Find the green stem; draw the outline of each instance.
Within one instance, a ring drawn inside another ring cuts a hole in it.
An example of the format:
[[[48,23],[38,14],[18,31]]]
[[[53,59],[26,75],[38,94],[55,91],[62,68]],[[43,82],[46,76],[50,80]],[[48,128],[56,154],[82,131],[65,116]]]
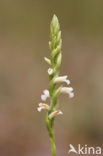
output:
[[[52,131],[52,135],[50,137],[51,146],[52,156],[56,156],[56,149],[55,140],[54,129],[54,125],[53,123]]]
[[[46,125],[49,133],[51,146],[52,156],[57,156],[56,151],[55,139],[54,130],[54,119],[49,119],[48,115],[47,114]]]

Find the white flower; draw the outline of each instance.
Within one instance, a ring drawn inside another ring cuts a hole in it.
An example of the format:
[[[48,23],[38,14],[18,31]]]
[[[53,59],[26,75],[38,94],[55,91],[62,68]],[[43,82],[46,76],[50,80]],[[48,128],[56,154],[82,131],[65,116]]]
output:
[[[56,116],[61,114],[62,116],[63,112],[59,110],[56,111],[52,112],[49,116],[50,119],[55,118],[53,117],[57,117]]]
[[[61,89],[61,93],[67,93],[71,99],[72,98],[74,97],[73,88],[71,87],[62,87]]]
[[[46,101],[47,98],[50,97],[49,92],[47,89],[42,92],[45,93],[41,95],[41,99],[44,101]]]
[[[54,81],[55,83],[66,82],[68,86],[70,84],[70,80],[67,79],[67,74],[66,76],[62,76],[56,77]]]
[[[37,109],[40,113],[42,109],[49,110],[49,106],[47,104],[43,103],[39,103],[39,107]]]
[[[72,91],[69,95],[70,98],[73,98],[74,97],[74,93]]]
[[[48,69],[48,74],[51,75],[53,74],[53,69],[51,68]]]

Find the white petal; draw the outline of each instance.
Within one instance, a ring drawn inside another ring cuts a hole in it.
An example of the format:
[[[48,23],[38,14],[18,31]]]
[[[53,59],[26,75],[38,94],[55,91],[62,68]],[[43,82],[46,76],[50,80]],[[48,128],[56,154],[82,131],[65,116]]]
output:
[[[42,103],[41,103],[38,104],[40,108],[42,105]]]
[[[70,84],[70,80],[65,80],[65,81],[67,84],[68,86]]]
[[[53,69],[51,68],[48,69],[48,74],[51,75],[53,74]]]
[[[58,115],[62,114],[61,115],[64,113],[60,111]]]
[[[46,100],[49,96],[49,91],[47,89],[42,92],[45,93],[41,95],[41,99],[44,101],[46,101]]]
[[[49,97],[49,91],[47,89],[43,91],[43,92],[45,96]]]
[[[50,119],[53,119],[51,118],[58,116],[56,115],[64,114],[59,110],[52,112],[49,116]]]
[[[42,109],[42,107],[39,107],[37,109],[40,113]]]
[[[70,98],[73,98],[74,97],[74,93],[72,91],[69,95]]]
[[[69,87],[69,91],[73,91],[73,88],[71,87]]]
[[[73,89],[72,87],[62,87],[61,89],[61,93],[67,93],[71,99],[72,98],[74,97],[74,93],[73,92],[72,93]]]
[[[47,97],[46,95],[41,95],[41,99],[42,101],[46,101]]]
[[[56,82],[54,83],[63,82],[67,79],[67,76],[58,76],[60,77],[56,77],[54,81]]]

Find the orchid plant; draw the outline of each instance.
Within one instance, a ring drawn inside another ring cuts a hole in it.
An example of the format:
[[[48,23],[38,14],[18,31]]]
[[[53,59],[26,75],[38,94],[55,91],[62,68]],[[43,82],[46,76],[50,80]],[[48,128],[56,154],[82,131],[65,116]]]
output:
[[[61,48],[62,50],[62,41],[61,36],[60,25],[58,19],[56,15],[54,15],[51,22],[50,29],[50,40],[49,45],[51,52],[50,59],[46,57],[44,57],[44,59],[50,67],[48,70],[49,79],[50,81],[49,85],[49,89],[48,90],[46,89],[44,90],[42,95],[41,96],[41,100],[44,102],[39,103],[37,110],[40,112],[43,110],[47,110],[46,120],[46,124],[49,134],[51,145],[52,156],[56,156],[57,155],[56,152],[55,138],[54,131],[54,125],[55,117],[58,115],[64,114],[63,113],[59,108],[59,102],[58,98],[61,93],[65,93],[68,94],[69,98],[73,98],[74,96],[73,88],[71,87],[63,87],[63,85],[57,88],[57,84],[61,83],[65,83],[68,85],[70,85],[70,80],[67,79],[67,75],[63,76],[59,76],[60,68],[61,67],[62,55]],[[50,103],[48,104],[47,105],[46,101],[48,97],[50,99]]]

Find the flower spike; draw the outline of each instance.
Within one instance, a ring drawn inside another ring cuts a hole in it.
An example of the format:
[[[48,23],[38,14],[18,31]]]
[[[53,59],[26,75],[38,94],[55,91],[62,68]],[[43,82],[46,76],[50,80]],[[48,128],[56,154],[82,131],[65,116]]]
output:
[[[56,156],[57,155],[56,152],[55,138],[54,133],[54,124],[55,118],[58,114],[59,115],[63,114],[61,110],[59,108],[59,96],[61,93],[65,93],[69,95],[70,98],[73,98],[74,96],[73,88],[71,87],[62,87],[62,85],[61,84],[58,88],[57,85],[58,84],[62,83],[66,83],[66,85],[68,85],[70,84],[70,80],[67,79],[67,75],[63,76],[59,76],[61,64],[62,62],[62,42],[60,26],[59,21],[56,15],[54,15],[51,22],[50,27],[50,37],[49,46],[51,51],[50,58],[49,60],[47,57],[44,57],[44,60],[51,66],[48,70],[47,72],[48,72],[50,82],[49,85],[49,89],[44,90],[42,95],[41,96],[41,100],[44,101],[46,101],[48,97],[49,98],[50,104],[48,105],[44,103],[40,103],[37,109],[40,113],[43,110],[47,110],[46,123],[47,128],[49,133],[51,143],[52,155],[52,156]]]

